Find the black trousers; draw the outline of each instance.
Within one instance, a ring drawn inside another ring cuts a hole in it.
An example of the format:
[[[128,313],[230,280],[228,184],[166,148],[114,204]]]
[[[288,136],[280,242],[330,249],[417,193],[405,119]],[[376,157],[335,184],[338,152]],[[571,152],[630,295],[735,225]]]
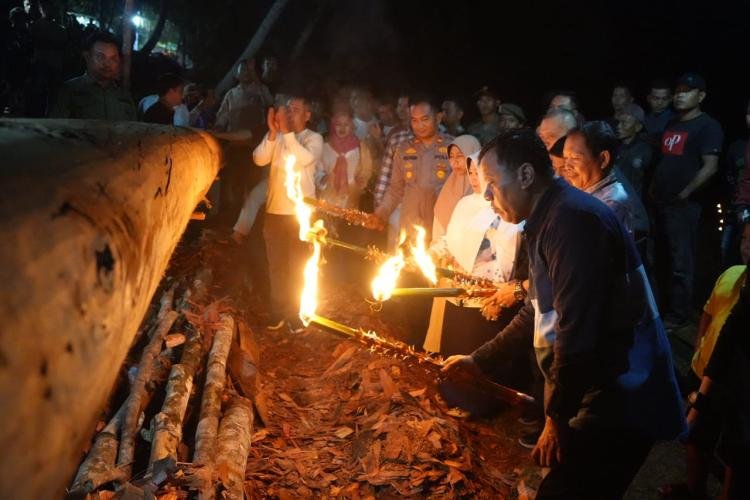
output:
[[[667,293],[668,303],[666,318],[680,322],[690,319],[690,314],[692,310],[692,296],[694,284],[697,233],[701,210],[700,204],[693,202],[686,202],[679,204],[662,205],[658,207],[658,219],[660,231],[659,243],[662,248],[660,253],[668,259],[668,265],[669,273],[662,286]]]
[[[303,285],[303,272],[305,264],[310,255],[308,245],[299,239],[299,226],[295,216],[291,215],[280,215],[265,213],[264,218],[263,233],[266,249],[271,297],[271,316],[275,319],[281,317],[289,319],[298,315],[300,299]]]
[[[563,463],[552,468],[540,485],[536,500],[595,500],[621,499],[646,458],[654,442],[632,431],[621,429],[611,429],[606,431],[582,430],[572,429],[564,452]]]

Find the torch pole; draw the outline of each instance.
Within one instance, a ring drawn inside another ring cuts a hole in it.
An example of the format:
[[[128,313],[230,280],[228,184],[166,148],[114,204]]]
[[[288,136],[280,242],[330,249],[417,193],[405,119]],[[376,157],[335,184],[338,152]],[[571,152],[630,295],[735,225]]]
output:
[[[415,352],[413,349],[400,342],[389,341],[374,334],[355,329],[325,317],[314,314],[307,318],[310,322],[336,333],[372,346],[381,350],[384,354],[391,350],[396,354],[402,356],[404,360],[414,361],[433,371],[438,371],[442,377],[442,359],[433,358],[428,355]],[[472,379],[479,387],[501,400],[511,404],[535,404],[535,399],[531,396],[493,381],[481,375],[475,376],[471,375]],[[466,374],[460,375],[465,378],[471,376]]]

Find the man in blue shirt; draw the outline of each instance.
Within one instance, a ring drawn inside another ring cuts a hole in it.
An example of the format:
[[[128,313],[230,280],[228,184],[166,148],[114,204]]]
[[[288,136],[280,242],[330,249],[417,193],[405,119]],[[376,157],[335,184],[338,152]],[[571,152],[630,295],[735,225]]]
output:
[[[524,234],[528,247],[530,289],[526,304],[507,327],[469,356],[452,356],[445,363],[447,373],[460,367],[487,372],[532,341],[545,381],[545,427],[532,454],[539,465],[552,468],[540,486],[536,499],[565,498],[621,498],[656,439],[672,439],[684,430],[684,415],[672,365],[670,348],[640,258],[631,237],[606,204],[554,177],[549,155],[540,139],[529,129],[505,132],[483,148],[479,162],[488,184],[485,196],[492,200],[493,208],[503,219],[513,223],[526,220]]]

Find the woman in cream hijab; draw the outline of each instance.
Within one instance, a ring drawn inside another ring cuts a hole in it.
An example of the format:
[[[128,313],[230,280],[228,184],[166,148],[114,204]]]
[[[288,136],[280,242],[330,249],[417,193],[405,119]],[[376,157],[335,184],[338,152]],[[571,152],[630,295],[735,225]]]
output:
[[[493,211],[490,202],[483,197],[486,183],[478,170],[478,151],[467,159],[467,175],[472,193],[460,199],[455,205],[444,235],[430,246],[430,252],[441,266],[450,265],[464,273],[502,283],[510,282],[515,265],[517,249],[523,224],[511,224],[500,219]],[[494,336],[502,327],[501,323],[509,321],[514,314],[503,314],[499,321],[487,321],[481,316],[482,299],[438,299],[434,300],[424,347],[428,351],[449,355],[458,353],[467,354]]]
[[[445,182],[437,198],[434,208],[434,218],[432,232],[432,241],[436,242],[444,235],[454,209],[461,199],[472,192],[466,166],[466,158],[480,151],[481,147],[479,141],[471,135],[462,135],[455,138],[448,148],[449,161],[453,170]]]

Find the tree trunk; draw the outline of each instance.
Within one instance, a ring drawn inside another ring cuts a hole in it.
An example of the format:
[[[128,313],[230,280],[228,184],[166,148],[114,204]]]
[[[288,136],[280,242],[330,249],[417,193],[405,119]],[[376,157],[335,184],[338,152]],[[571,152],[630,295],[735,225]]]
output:
[[[327,0],[319,0],[318,7],[315,15],[310,18],[305,28],[300,35],[291,52],[289,60],[290,64],[297,60],[301,54],[315,27],[321,17],[327,6]]]
[[[219,428],[216,451],[216,469],[219,481],[224,490],[220,498],[232,500],[244,500],[244,485],[245,473],[251,442],[253,415],[252,403],[247,399],[240,397],[235,397],[228,406]]]
[[[234,64],[218,84],[216,90],[216,95],[220,98],[232,86],[234,73],[235,69],[241,60],[254,57],[266,39],[272,27],[279,17],[289,0],[275,0],[261,24],[250,41]]]
[[[169,0],[160,0],[159,15],[157,22],[153,30],[145,44],[137,52],[140,54],[148,55],[153,50],[160,39],[167,19],[168,6]]]
[[[134,12],[134,0],[125,0],[124,4],[122,24],[123,43],[122,48],[122,84],[124,88],[130,89],[132,58],[133,34],[133,24],[132,19]]]
[[[0,435],[5,459],[0,468],[0,490],[5,498],[60,498],[81,459],[80,454],[109,395],[133,339],[172,254],[197,204],[203,199],[218,171],[220,158],[218,144],[207,134],[187,129],[141,124],[78,120],[11,120],[0,120],[0,150],[3,156],[0,171],[0,333]]]
[[[194,375],[202,357],[202,339],[200,333],[195,332],[185,345],[180,364],[174,365],[168,381],[165,400],[161,412],[154,417],[154,433],[149,464],[149,469],[153,468],[154,462],[166,458],[172,458],[177,462],[177,451],[182,438],[182,425],[193,385]]]

